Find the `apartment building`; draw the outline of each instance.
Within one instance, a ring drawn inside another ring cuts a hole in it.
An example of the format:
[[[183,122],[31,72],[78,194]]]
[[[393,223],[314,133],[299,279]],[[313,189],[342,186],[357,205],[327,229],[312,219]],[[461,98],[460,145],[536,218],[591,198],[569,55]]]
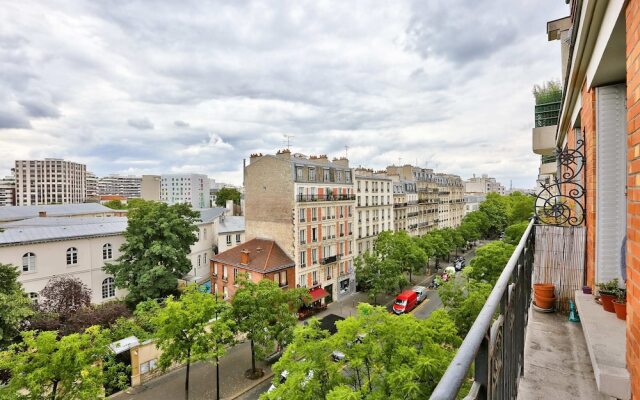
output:
[[[98,181],[98,195],[116,195],[128,198],[141,198],[141,187],[142,177],[130,175],[121,175],[113,174],[108,176],[100,178]]]
[[[438,228],[454,228],[460,225],[464,216],[464,185],[462,179],[456,175],[437,173],[434,178],[437,184],[439,201],[438,206]]]
[[[86,172],[86,201],[95,201],[99,200],[98,187],[98,179],[96,175],[91,172]]]
[[[385,172],[377,173],[369,169],[358,168],[354,170],[356,201],[355,229],[356,246],[357,256],[367,251],[372,251],[374,242],[379,233],[385,231],[393,231],[394,227],[394,205],[392,179],[387,176]]]
[[[218,237],[217,242],[217,251],[220,253],[224,252],[246,241],[245,230],[245,223],[244,216],[222,215],[220,218],[219,225],[217,228],[217,233]]]
[[[418,236],[418,195],[415,182],[413,181],[402,180],[396,175],[392,175],[393,188],[394,210],[394,220],[393,222],[395,231],[402,230],[407,231],[411,236]]]
[[[473,176],[464,182],[465,193],[479,195],[477,194],[497,193],[501,195],[506,195],[506,188],[499,182],[495,178],[491,177],[490,178],[487,174],[483,174],[477,178],[474,173]]]
[[[486,195],[470,194],[465,194],[464,199],[464,214],[463,216],[468,214],[474,211],[478,211],[480,204],[486,199]]]
[[[15,205],[15,180],[13,176],[8,176],[0,179],[0,206],[11,206]]]
[[[86,165],[59,159],[48,158],[44,160],[16,160],[13,170],[16,184],[16,205],[22,206],[29,205],[56,204],[67,204],[84,203],[86,199]]]
[[[157,175],[142,175],[141,180],[141,198],[145,200],[154,201],[160,201],[161,185],[161,176]]]
[[[160,200],[169,204],[187,203],[192,205],[193,208],[205,208],[209,207],[209,197],[210,191],[209,184],[209,180],[207,176],[202,174],[171,174],[161,176],[160,189]]]
[[[326,155],[308,157],[301,154],[293,154],[287,149],[273,155],[251,154],[250,163],[244,169],[246,235],[248,240],[255,238],[274,240],[295,263],[296,286],[308,288],[315,302],[328,303],[355,291],[355,277],[353,265],[354,250],[354,218],[356,199],[352,171],[346,158],[329,160]]]

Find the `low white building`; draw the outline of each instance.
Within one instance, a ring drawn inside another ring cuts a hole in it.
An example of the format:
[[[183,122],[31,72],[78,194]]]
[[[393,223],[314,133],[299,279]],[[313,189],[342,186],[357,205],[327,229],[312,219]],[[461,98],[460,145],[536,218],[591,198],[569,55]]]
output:
[[[30,219],[2,224],[0,235],[0,263],[16,265],[21,273],[18,280],[30,297],[36,301],[39,293],[54,276],[72,276],[81,280],[92,292],[92,303],[100,303],[124,296],[126,291],[116,290],[114,279],[103,271],[104,263],[115,261],[120,256],[119,249],[124,242],[123,233],[127,225],[126,217],[97,218],[93,217],[78,218],[58,217],[37,217]]]
[[[192,278],[200,279],[198,278],[208,278],[209,274],[209,258],[214,255],[218,243],[217,228],[222,218],[229,211],[225,208],[219,207],[195,210],[200,213],[200,221],[197,223],[198,227],[198,241],[191,246],[189,257],[193,268],[188,274]]]
[[[221,253],[230,249],[240,244],[245,242],[245,223],[244,216],[236,216],[224,215],[220,220],[217,229],[217,253]]]

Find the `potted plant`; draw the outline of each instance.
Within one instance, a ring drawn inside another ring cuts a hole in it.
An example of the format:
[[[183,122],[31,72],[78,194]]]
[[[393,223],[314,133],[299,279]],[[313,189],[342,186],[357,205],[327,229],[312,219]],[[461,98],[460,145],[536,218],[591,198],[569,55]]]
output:
[[[614,279],[610,281],[597,284],[598,290],[600,297],[604,310],[610,312],[614,313],[615,311],[613,301],[616,297],[618,289],[618,279]]]
[[[616,294],[616,298],[613,302],[614,308],[617,318],[624,320],[626,319],[626,289],[618,289]]]

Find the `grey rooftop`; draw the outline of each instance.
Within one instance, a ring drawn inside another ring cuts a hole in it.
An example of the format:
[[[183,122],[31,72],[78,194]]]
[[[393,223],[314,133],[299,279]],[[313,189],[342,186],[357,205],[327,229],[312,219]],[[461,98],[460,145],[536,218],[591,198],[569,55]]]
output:
[[[93,213],[108,212],[123,211],[121,210],[114,210],[97,203],[83,203],[79,204],[49,205],[27,206],[6,206],[0,207],[0,222],[5,221],[13,221],[30,218],[38,217],[40,212],[46,212],[47,216],[72,216]]]

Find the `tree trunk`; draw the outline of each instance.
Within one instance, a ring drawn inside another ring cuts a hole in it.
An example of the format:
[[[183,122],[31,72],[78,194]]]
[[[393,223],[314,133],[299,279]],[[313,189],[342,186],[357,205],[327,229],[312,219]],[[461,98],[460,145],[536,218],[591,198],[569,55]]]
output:
[[[189,383],[190,365],[190,347],[187,351],[186,373],[185,388],[185,399],[188,400]]]
[[[54,400],[56,399],[57,391],[58,381],[56,380],[53,381],[52,394],[52,400]]]
[[[219,359],[217,355],[216,358],[216,400],[220,400],[220,386],[219,367]]]
[[[252,364],[252,374],[255,374],[256,370],[255,361],[254,342],[252,338],[250,342],[251,348],[251,354],[252,360],[251,358]]]

